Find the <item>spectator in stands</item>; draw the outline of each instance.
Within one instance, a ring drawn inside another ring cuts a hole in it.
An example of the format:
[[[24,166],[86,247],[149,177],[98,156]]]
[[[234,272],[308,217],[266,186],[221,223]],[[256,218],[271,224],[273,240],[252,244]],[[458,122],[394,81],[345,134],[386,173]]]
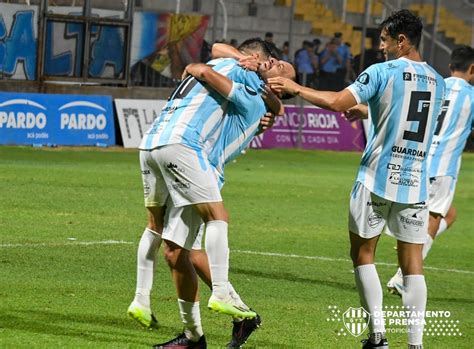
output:
[[[313,40],[314,50],[314,54],[318,56],[319,56],[320,52],[319,52],[321,44],[321,40],[317,38],[316,38],[314,39]]]
[[[327,44],[325,49],[321,52],[319,60],[319,75],[320,77],[319,82],[320,84],[319,89],[329,91],[339,91],[340,82],[338,84],[338,79],[337,70],[342,66],[343,60],[338,50],[338,43],[333,37]]]
[[[273,41],[273,34],[272,32],[268,32],[265,34],[264,41],[265,43],[269,49],[272,53],[272,57],[273,56],[279,59],[281,58],[281,52],[277,47]]]
[[[319,62],[317,57],[314,53],[314,46],[312,42],[308,41],[304,41],[303,46],[295,55],[295,63],[299,81],[302,85],[315,88],[316,74]]]
[[[361,55],[355,55],[353,63],[353,69],[357,76],[371,65],[385,61],[383,53],[379,48],[379,44],[378,39],[372,37],[371,44],[371,48],[365,50],[364,59],[362,70],[360,69],[360,65]]]
[[[340,32],[336,32],[334,35],[334,39],[336,43],[338,53],[343,61],[339,65],[336,70],[337,82],[337,87],[336,91],[339,91],[345,88],[346,84],[345,83],[346,80],[350,80],[350,76],[352,72],[351,59],[351,54],[349,46],[342,42],[343,34]]]
[[[289,55],[289,42],[287,41],[285,41],[281,49],[281,59],[288,62],[291,62]]]

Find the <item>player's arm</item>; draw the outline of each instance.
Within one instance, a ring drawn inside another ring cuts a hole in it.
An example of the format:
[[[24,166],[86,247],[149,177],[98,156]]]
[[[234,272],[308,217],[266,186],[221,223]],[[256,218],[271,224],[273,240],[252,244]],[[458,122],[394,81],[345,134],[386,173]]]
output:
[[[212,45],[212,49],[211,54],[212,54],[212,58],[233,58],[237,60],[248,57],[246,55],[234,47],[233,46],[221,43],[216,43]]]
[[[213,70],[211,66],[201,63],[194,63],[187,65],[184,71],[183,76],[190,75],[201,81],[206,82],[210,87],[223,96],[227,98],[229,96],[233,86],[233,82],[229,79],[221,74]]]
[[[249,70],[256,71],[258,67],[258,55],[249,55],[245,54],[234,47],[233,46],[221,43],[213,44],[211,53],[213,58],[232,58],[238,60],[240,65],[244,68]]]
[[[268,79],[268,82],[272,90],[278,93],[288,93],[292,95],[299,96],[311,103],[322,108],[340,112],[345,111],[356,105],[357,101],[351,92],[347,88],[339,92],[321,91],[302,86],[289,79],[280,77],[276,77]]]
[[[278,115],[283,115],[284,113],[284,106],[280,99],[275,95],[271,89],[266,86],[263,95],[262,93],[262,98],[267,106],[269,107],[273,114]]]

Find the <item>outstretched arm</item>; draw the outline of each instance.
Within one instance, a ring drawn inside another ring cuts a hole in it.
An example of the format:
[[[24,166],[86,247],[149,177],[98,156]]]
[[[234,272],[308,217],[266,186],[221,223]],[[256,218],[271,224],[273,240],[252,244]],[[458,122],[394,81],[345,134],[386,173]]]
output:
[[[339,92],[321,91],[302,86],[289,79],[280,77],[276,77],[268,79],[268,82],[272,90],[278,93],[283,93],[285,92],[290,94],[299,96],[311,103],[322,108],[340,112],[345,111],[357,104],[356,99],[348,89],[345,89]]]

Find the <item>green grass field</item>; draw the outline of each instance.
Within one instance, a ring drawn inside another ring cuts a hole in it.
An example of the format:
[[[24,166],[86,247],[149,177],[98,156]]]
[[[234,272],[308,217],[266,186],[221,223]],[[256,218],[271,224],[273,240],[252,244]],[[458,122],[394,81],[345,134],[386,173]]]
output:
[[[169,339],[182,330],[175,293],[167,267],[160,254],[154,287],[153,308],[162,326],[157,331],[143,330],[125,315],[134,293],[136,248],[145,224],[138,156],[135,151],[96,149],[48,149],[0,147],[0,348],[144,348]],[[223,195],[230,214],[231,280],[245,301],[262,314],[263,326],[249,340],[246,348],[360,348],[360,341],[365,335],[355,338],[346,331],[341,321],[332,321],[330,306],[335,306],[343,312],[350,307],[360,307],[348,254],[347,214],[349,195],[360,157],[357,153],[261,150],[250,152],[228,167]],[[474,154],[465,154],[454,204],[458,210],[458,220],[453,227],[436,241],[427,260],[428,310],[449,311],[456,336],[425,336],[425,348],[472,348],[474,331],[473,282],[474,278],[472,238],[474,209]],[[201,283],[201,308],[203,325],[210,348],[223,348],[230,338],[231,318],[209,312],[205,306],[210,292]],[[384,236],[377,251],[378,271],[384,285],[395,270],[396,256],[394,239]],[[391,348],[407,348],[403,326],[393,326],[388,336]],[[401,305],[400,299],[384,292],[385,305]]]

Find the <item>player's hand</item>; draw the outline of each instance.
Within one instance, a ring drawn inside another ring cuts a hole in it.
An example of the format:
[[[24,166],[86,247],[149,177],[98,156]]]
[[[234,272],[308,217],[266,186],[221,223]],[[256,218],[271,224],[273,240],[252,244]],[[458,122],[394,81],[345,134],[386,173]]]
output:
[[[367,105],[359,104],[349,109],[343,113],[344,117],[350,122],[351,122],[362,119],[367,119],[368,115],[368,109]]]
[[[189,75],[191,75],[198,79],[202,79],[202,77],[203,73],[211,67],[207,65],[202,63],[191,63],[186,66],[181,77],[183,79],[187,77]]]
[[[253,71],[257,71],[259,63],[258,60],[258,56],[254,55],[249,55],[251,56],[246,56],[240,59],[239,60],[239,65],[245,69],[248,70]]]
[[[273,78],[269,78],[268,81],[268,85],[270,86],[271,90],[280,95],[284,93],[288,93],[292,95],[297,95],[301,86],[299,85],[295,82],[287,78],[279,77],[275,77]]]
[[[262,117],[260,121],[260,128],[263,132],[264,131],[272,127],[275,121],[275,119],[276,115],[272,113],[268,112],[262,116]]]
[[[192,70],[192,67],[191,66],[195,63],[190,63],[192,64],[188,64],[185,68],[181,76],[181,80],[184,80],[187,76],[192,75],[190,74],[188,69]]]

